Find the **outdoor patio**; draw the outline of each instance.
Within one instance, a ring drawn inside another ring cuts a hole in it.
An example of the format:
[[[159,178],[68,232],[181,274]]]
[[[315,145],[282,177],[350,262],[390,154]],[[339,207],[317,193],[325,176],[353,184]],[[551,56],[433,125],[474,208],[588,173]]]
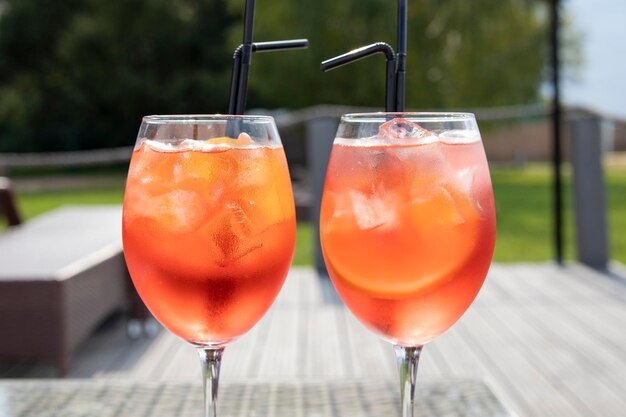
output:
[[[599,273],[578,264],[569,264],[562,268],[550,263],[540,264],[494,264],[479,297],[459,323],[443,336],[425,348],[420,370],[420,384],[430,390],[430,383],[452,378],[484,380],[496,396],[514,416],[623,416],[626,412],[626,333],[626,274],[622,265],[614,264],[610,273]],[[311,268],[293,268],[273,308],[251,332],[227,348],[222,369],[222,380],[226,386],[257,381],[288,382],[355,380],[391,380],[397,377],[392,349],[360,325],[340,302],[328,280],[318,278]],[[123,319],[119,318],[110,321],[80,347],[72,360],[69,378],[114,379],[118,381],[185,382],[195,383],[200,392],[199,367],[194,349],[156,325],[152,336],[128,340]],[[0,378],[47,378],[57,376],[53,364],[19,362],[0,362]]]

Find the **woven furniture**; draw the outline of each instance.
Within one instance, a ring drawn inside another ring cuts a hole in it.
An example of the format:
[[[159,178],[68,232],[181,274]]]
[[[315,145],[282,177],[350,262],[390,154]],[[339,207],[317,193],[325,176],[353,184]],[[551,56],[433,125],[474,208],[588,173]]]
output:
[[[14,226],[21,223],[21,219],[16,206],[15,198],[11,182],[7,177],[0,177],[0,216],[4,216],[7,220],[9,226]]]
[[[78,416],[101,417],[197,417],[203,413],[201,381],[185,382],[142,382],[99,380],[30,380],[0,381],[0,415],[9,417],[69,417]],[[337,381],[285,382],[224,382],[220,387],[219,414],[223,416],[326,417],[391,417],[400,415],[398,384],[395,380],[341,380]],[[463,379],[422,381],[418,384],[416,417],[506,417],[510,415],[486,385],[481,380]]]
[[[68,206],[44,214],[22,225],[14,227],[0,234],[0,357],[44,359],[56,361],[61,375],[67,372],[71,353],[103,320],[113,312],[127,306],[131,293],[128,275],[122,253],[121,234],[121,206]]]

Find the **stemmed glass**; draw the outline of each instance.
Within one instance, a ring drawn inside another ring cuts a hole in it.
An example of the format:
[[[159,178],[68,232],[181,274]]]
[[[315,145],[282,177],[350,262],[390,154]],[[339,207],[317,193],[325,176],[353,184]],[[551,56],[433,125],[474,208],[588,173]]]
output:
[[[184,116],[149,116],[143,118],[128,173],[123,212],[123,243],[128,268],[137,291],[151,312],[168,330],[197,347],[202,366],[205,391],[205,416],[215,416],[220,363],[224,346],[248,331],[263,316],[279,293],[289,268],[295,244],[295,210],[287,164],[274,120],[265,116]]]
[[[321,205],[320,234],[324,259],[335,288],[352,313],[368,328],[394,345],[400,374],[403,417],[413,416],[415,384],[419,356],[423,346],[444,332],[458,320],[474,300],[489,269],[495,243],[495,211],[488,167],[476,121],[472,114],[454,113],[371,113],[343,115],[332,149]]]

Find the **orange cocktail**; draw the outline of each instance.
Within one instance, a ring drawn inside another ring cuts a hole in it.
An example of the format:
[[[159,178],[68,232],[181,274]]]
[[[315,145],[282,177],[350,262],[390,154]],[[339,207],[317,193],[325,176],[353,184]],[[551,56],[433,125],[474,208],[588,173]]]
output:
[[[334,284],[345,303],[364,324],[390,342],[403,346],[420,346],[435,338],[455,323],[473,301],[483,282],[490,264],[495,238],[495,213],[488,168],[479,135],[436,135],[407,120],[397,118],[382,125],[377,136],[361,139],[336,139],[329,163],[321,208],[320,233],[325,261]]]
[[[284,281],[292,258],[295,241],[295,211],[287,166],[282,147],[258,144],[242,133],[238,139],[220,138],[172,143],[148,140],[140,142],[133,154],[128,177],[124,206],[123,232],[125,255],[132,279],[141,297],[155,317],[168,329],[185,340],[198,344],[222,345],[246,332],[262,317],[277,295]]]

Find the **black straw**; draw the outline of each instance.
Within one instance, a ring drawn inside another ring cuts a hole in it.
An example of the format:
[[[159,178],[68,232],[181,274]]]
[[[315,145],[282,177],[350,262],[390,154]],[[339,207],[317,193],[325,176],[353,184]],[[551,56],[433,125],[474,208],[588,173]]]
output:
[[[255,0],[246,0],[244,16],[244,26],[243,43],[234,51],[229,99],[228,114],[237,115],[243,114],[246,99],[249,69],[251,62],[253,52],[263,52],[283,50],[305,48],[308,46],[308,39],[302,39],[253,43]]]
[[[228,114],[242,114],[245,102],[246,91],[243,88],[243,96],[244,102],[238,105],[242,90],[240,80],[241,74],[240,74],[244,45],[240,45],[235,50],[233,56],[233,63],[231,79]],[[264,42],[251,43],[251,52],[267,52],[306,48],[308,45],[308,39],[297,39],[293,40],[287,40]],[[244,83],[247,85],[247,81]]]
[[[257,42],[253,43],[252,52],[266,52],[286,50],[308,48],[308,39],[295,39],[293,40],[272,41],[268,42]]]
[[[386,112],[404,112],[405,106],[405,82],[407,47],[407,29],[408,25],[407,0],[398,0],[397,27],[397,56],[388,44],[380,42],[363,47],[331,59],[322,62],[321,69],[325,71],[356,61],[378,52],[384,53],[387,59],[385,107]]]
[[[398,0],[397,31],[397,64],[395,77],[396,81],[395,92],[396,101],[394,110],[397,112],[404,112],[405,106],[405,79],[406,67],[407,45],[407,0]]]
[[[385,111],[390,112],[394,111],[395,95],[394,89],[396,88],[395,72],[396,64],[395,59],[396,55],[392,47],[384,42],[379,42],[356,49],[339,56],[326,60],[321,63],[321,70],[326,71],[331,70],[367,57],[377,53],[383,53],[386,58],[386,78],[385,101]]]
[[[230,94],[229,97],[228,114],[236,114],[238,91],[239,87],[240,69],[241,63],[242,45],[236,48],[233,57],[233,64],[231,74]]]
[[[241,46],[241,56],[238,74],[238,80],[236,94],[236,99],[235,112],[232,114],[242,114],[245,104],[247,89],[248,77],[252,54],[252,44],[254,24],[255,0],[246,0],[246,3],[244,15],[244,27],[243,42]]]

